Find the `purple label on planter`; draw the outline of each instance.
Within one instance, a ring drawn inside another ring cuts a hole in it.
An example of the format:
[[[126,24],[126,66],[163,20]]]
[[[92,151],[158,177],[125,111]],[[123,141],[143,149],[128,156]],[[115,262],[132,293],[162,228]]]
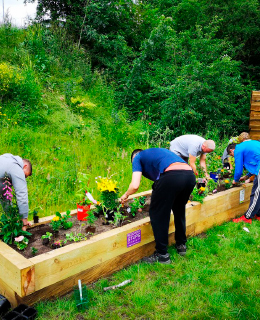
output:
[[[130,247],[137,244],[141,242],[141,230],[138,230],[131,233],[128,233],[127,236],[127,247]]]

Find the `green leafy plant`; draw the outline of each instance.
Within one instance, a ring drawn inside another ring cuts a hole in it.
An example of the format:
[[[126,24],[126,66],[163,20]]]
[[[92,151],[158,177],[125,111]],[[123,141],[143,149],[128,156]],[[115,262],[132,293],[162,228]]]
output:
[[[117,226],[121,223],[122,223],[126,216],[123,215],[121,211],[121,209],[122,205],[120,204],[114,212],[114,218],[112,222],[115,226]]]
[[[29,240],[29,239],[22,235],[23,236],[19,236],[14,239],[14,243],[17,247],[19,250],[23,250],[28,246]]]
[[[118,193],[117,182],[113,180],[110,178],[103,178],[101,176],[97,182],[97,187],[98,189],[101,193],[101,201],[105,208],[109,210],[113,210],[117,208],[118,204],[117,200],[118,198]]]
[[[203,187],[201,187],[198,189],[195,185],[195,187],[192,192],[190,198],[190,200],[195,201],[199,201],[197,202],[203,203],[203,199],[207,196],[208,192],[207,188]]]
[[[31,251],[32,255],[35,256],[37,254],[38,250],[37,248],[33,247],[32,246]]]
[[[137,214],[138,210],[138,209],[142,209],[144,207],[145,201],[145,197],[140,197],[139,199],[135,198],[134,197],[132,202],[128,204],[130,210],[129,209],[129,213],[130,211],[131,213],[133,217]]]
[[[89,183],[89,175],[85,174],[86,173],[79,172],[78,175],[78,179],[77,181],[80,189],[77,190],[76,195],[76,196],[78,199],[77,203],[80,205],[85,206],[87,206],[92,204],[90,200],[86,197],[86,189]]]
[[[52,233],[48,232],[47,231],[45,235],[41,235],[43,236],[40,238],[44,239],[48,239],[51,240],[51,237],[54,235]]]
[[[71,234],[66,234],[66,240],[69,241],[79,242],[80,241],[85,240],[87,239],[86,235],[85,235],[81,233],[69,233]]]
[[[232,181],[229,179],[225,179],[224,182],[225,188],[228,189],[232,187]]]
[[[51,220],[50,225],[54,232],[56,232],[61,228],[61,224],[60,217],[56,215],[57,216],[53,217],[52,222]]]
[[[62,215],[58,212],[56,212],[56,216],[60,218],[61,227],[66,230],[72,227],[73,226],[73,222],[69,221],[66,221],[70,218],[71,218],[70,212],[69,210],[63,215]]]
[[[9,179],[6,174],[4,181],[4,185],[3,190],[5,191],[1,199],[4,204],[4,210],[5,212],[1,214],[0,221],[0,236],[5,243],[12,244],[15,237],[24,236],[29,236],[32,234],[27,231],[22,230],[23,225],[17,204],[16,198],[15,194],[12,194],[12,190],[10,186],[11,184]]]
[[[207,183],[207,187],[209,192],[212,193],[218,192],[217,191],[218,182],[216,182],[212,179],[209,179]]]
[[[89,210],[88,212],[88,216],[86,217],[86,221],[88,225],[94,225],[97,220],[97,218],[94,213],[94,210]]]

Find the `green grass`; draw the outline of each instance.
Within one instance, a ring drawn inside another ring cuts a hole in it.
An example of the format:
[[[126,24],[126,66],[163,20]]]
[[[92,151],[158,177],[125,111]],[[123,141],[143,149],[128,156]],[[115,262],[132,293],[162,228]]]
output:
[[[90,305],[88,310],[81,313],[77,311],[72,294],[53,301],[40,302],[36,306],[38,313],[38,319],[95,319],[99,318],[104,319],[260,319],[260,297],[259,235],[260,225],[259,221],[253,221],[252,225],[245,225],[249,228],[250,234],[243,230],[244,224],[227,223],[209,230],[204,235],[188,239],[188,254],[184,257],[179,256],[172,246],[169,250],[173,261],[171,265],[149,265],[142,263],[138,263],[120,271],[108,278],[100,280],[94,284],[88,286],[88,293]],[[127,279],[133,279],[132,283],[123,288],[104,292],[103,287],[119,283]]]

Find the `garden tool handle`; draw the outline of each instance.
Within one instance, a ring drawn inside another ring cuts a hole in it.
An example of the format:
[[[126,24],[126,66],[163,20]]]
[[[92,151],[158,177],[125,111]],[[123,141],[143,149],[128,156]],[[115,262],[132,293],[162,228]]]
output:
[[[83,298],[82,297],[82,289],[81,280],[78,280],[78,284],[80,296],[80,297],[81,302]]]

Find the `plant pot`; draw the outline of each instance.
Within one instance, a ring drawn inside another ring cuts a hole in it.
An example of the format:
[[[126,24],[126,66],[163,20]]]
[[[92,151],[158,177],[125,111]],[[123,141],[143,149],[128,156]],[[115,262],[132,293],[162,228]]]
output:
[[[228,170],[230,169],[230,164],[227,162],[226,161],[223,165],[223,169],[224,168]]]
[[[110,221],[114,220],[114,211],[112,210],[106,210],[105,215],[106,220]]]
[[[16,319],[19,315],[20,317],[20,314],[14,311],[11,311],[9,312],[1,319],[6,320],[11,320]]]
[[[19,305],[15,308],[12,310],[20,314],[24,312],[25,310],[29,308],[28,306],[24,304],[21,304]]]
[[[218,174],[215,172],[210,172],[210,176],[216,183],[218,180]]]
[[[86,221],[88,214],[87,212],[91,209],[90,208],[91,205],[84,206],[77,204],[77,219],[81,221],[84,221],[82,220]]]
[[[205,189],[206,183],[204,182],[200,183],[197,183],[197,188],[200,189],[202,187],[204,187]]]
[[[96,229],[96,227],[94,226],[89,226],[87,227],[86,228],[86,233],[95,233]]]
[[[223,178],[229,178],[230,177],[230,173],[225,173],[227,174],[223,174]]]
[[[49,238],[45,238],[43,239],[42,240],[42,244],[44,245],[48,245],[50,241]]]
[[[33,219],[34,223],[39,223],[39,216],[33,216]]]
[[[0,319],[2,314],[3,315],[6,314],[11,307],[11,305],[7,298],[6,298],[2,295],[0,295]]]
[[[29,307],[21,314],[25,317],[27,318],[25,319],[29,319],[32,320],[36,318],[37,314],[37,310],[31,307]]]

